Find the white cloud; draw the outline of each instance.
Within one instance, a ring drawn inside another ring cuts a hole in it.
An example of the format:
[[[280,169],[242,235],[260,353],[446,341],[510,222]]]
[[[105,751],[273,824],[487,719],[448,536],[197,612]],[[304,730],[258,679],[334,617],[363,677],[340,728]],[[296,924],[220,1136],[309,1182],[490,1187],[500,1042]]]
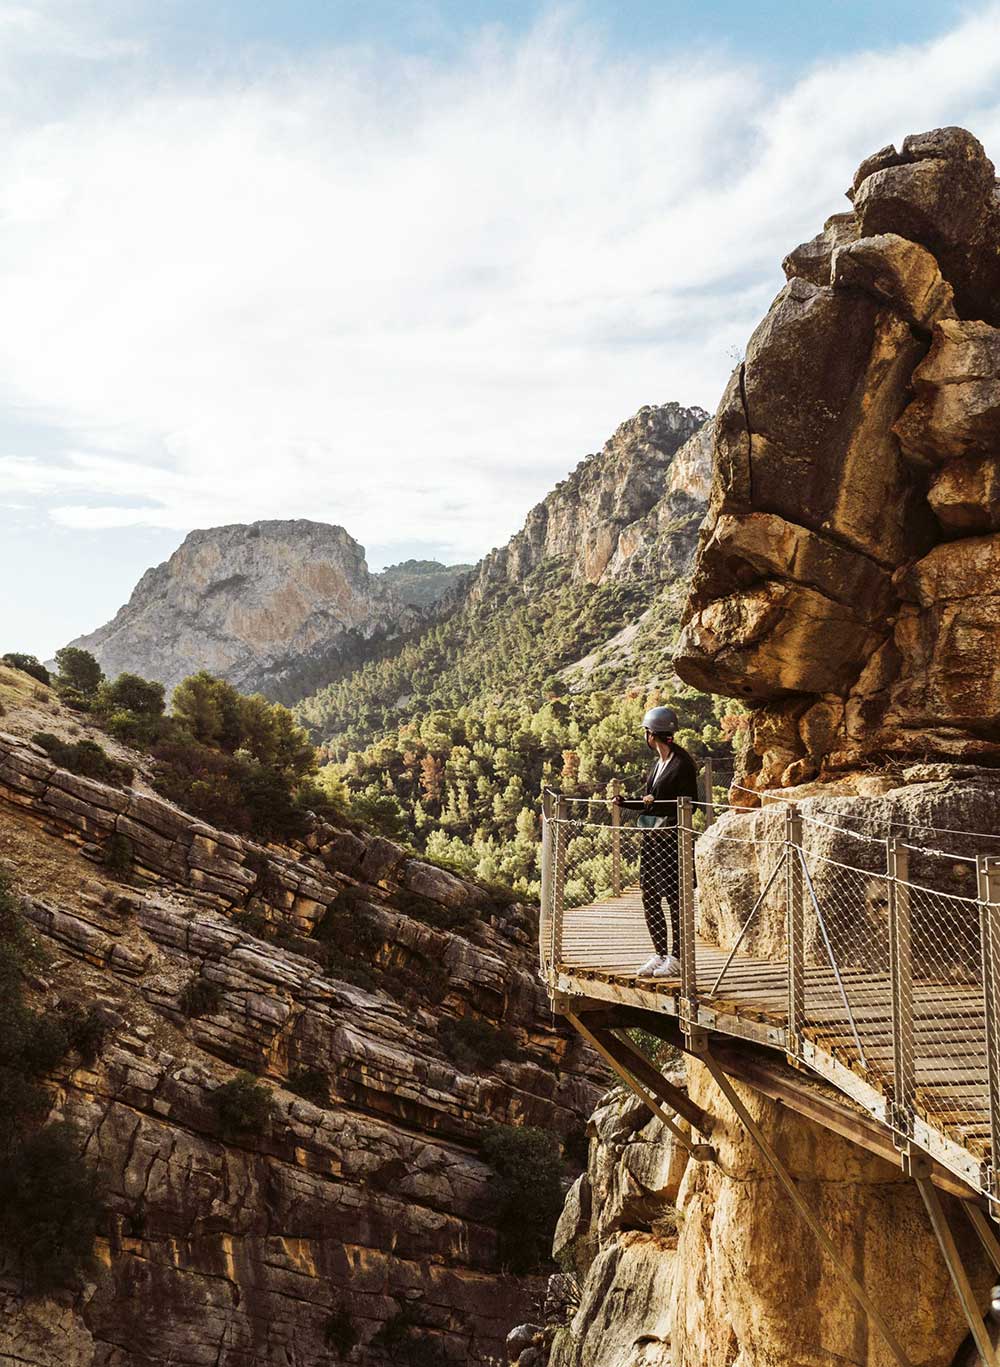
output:
[[[37,54],[24,79],[69,53],[106,66],[109,79],[47,114],[23,119],[9,68],[0,113],[0,403],[34,411],[66,439],[45,461],[0,455],[0,474],[10,492],[50,499],[50,517],[63,527],[188,527],[280,515],[339,521],[365,543],[423,541],[470,559],[511,534],[535,500],[640,404],[670,399],[713,406],[739,347],[778,286],[781,255],[847,203],[840,195],[860,157],[911,130],[963,121],[1000,153],[1000,9],[991,5],[936,42],[817,67],[787,89],[770,89],[759,73],[707,52],[651,61],[612,61],[573,19],[555,16],[518,42],[489,35],[448,66],[352,50],[205,78],[165,73],[145,64],[139,43],[68,28],[67,9],[0,6],[0,33],[17,29]]]

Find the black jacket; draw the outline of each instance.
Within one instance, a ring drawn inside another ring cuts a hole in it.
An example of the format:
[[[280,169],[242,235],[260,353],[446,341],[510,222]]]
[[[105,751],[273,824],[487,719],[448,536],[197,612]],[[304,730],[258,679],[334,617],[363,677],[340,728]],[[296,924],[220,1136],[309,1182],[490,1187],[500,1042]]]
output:
[[[693,759],[684,748],[675,743],[672,747],[671,762],[654,784],[654,779],[659,761],[654,761],[647,774],[643,792],[654,797],[653,804],[645,804],[640,798],[623,800],[621,805],[624,809],[646,811],[656,816],[662,825],[677,825],[677,798],[686,797],[696,800],[698,796],[697,773]]]

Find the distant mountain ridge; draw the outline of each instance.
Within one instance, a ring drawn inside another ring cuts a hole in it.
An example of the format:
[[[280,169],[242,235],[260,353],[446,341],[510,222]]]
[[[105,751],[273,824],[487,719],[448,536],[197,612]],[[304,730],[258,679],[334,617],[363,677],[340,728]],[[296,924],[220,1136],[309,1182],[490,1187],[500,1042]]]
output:
[[[289,704],[358,665],[385,642],[426,622],[434,603],[463,575],[467,566],[452,568],[431,561],[409,561],[374,575],[368,568],[363,547],[342,527],[303,519],[268,520],[193,531],[166,562],[148,570],[112,621],[70,643],[92,652],[110,677],[127,670],[162,682],[170,689],[192,672],[204,668],[246,692],[260,692]]]
[[[441,600],[437,622],[385,646],[379,656],[299,702],[296,713],[314,737],[337,758],[437,709],[538,699],[558,674],[572,691],[673,678],[670,655],[711,482],[711,420],[704,409],[671,403],[645,406],[620,426],[599,452],[588,456],[529,513],[520,532],[488,555]],[[627,648],[622,648],[622,628],[627,628]]]
[[[659,534],[660,525],[697,513],[699,522],[704,513],[711,475],[710,442],[695,443],[678,463],[674,458],[706,424],[710,416],[704,409],[671,403],[645,406],[618,427],[599,453],[589,455],[530,512],[522,529],[503,547],[490,552],[477,567],[470,591],[472,598],[481,597],[487,587],[502,582],[523,583],[544,560],[563,560],[574,580],[595,583],[629,574],[633,557]]]

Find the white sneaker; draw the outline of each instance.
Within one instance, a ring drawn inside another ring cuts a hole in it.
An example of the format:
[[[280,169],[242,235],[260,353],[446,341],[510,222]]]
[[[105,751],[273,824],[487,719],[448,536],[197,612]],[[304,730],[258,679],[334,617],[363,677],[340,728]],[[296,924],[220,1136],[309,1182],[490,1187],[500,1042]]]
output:
[[[681,974],[681,963],[673,954],[660,957],[657,967],[652,970],[652,975],[659,978],[679,978]]]
[[[664,960],[662,956],[655,954],[636,971],[636,976],[651,976],[655,975],[660,965]]]

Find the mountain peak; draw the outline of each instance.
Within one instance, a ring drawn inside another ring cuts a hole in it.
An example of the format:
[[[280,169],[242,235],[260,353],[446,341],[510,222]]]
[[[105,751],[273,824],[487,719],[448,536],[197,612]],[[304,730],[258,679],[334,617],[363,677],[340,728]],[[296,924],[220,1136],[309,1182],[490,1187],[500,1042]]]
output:
[[[341,526],[302,519],[270,520],[193,530],[168,560],[144,573],[129,599],[111,622],[71,643],[92,651],[110,676],[126,670],[159,680],[170,688],[196,669],[208,669],[246,692],[259,691],[288,702],[361,658],[366,641],[415,626],[420,617],[386,580],[369,572],[363,547]]]
[[[481,562],[473,593],[481,594],[487,586],[505,580],[520,584],[545,559],[558,558],[568,563],[573,578],[593,583],[618,575],[645,541],[633,533],[669,492],[668,475],[676,458],[710,419],[706,410],[671,402],[661,405],[645,405],[619,425],[600,451],[589,455],[530,512],[523,528],[503,547],[494,551]],[[690,453],[687,468],[698,486],[691,498],[703,500],[708,488],[707,449],[703,443]]]

